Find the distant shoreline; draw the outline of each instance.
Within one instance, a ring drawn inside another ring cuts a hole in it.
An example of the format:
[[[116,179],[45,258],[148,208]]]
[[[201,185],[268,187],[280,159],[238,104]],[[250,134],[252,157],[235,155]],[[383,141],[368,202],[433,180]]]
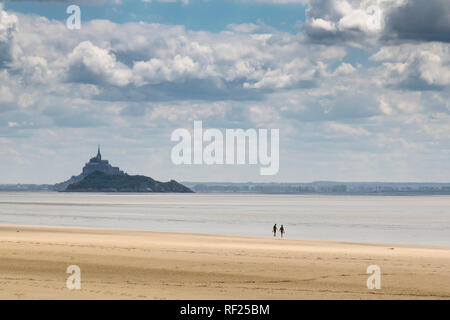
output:
[[[189,181],[179,183],[196,193],[208,193],[221,194],[225,193],[246,194],[279,194],[306,195],[313,194],[336,195],[371,195],[394,196],[439,195],[450,195],[450,183],[430,182],[350,182],[328,181],[319,181],[307,183],[279,183],[269,182],[265,183],[249,182],[236,183],[226,182],[196,182]],[[54,185],[44,184],[40,185],[30,184],[0,184],[0,191],[61,191]],[[104,188],[94,188],[94,190],[102,191],[102,189],[114,188],[113,184],[104,183]],[[82,188],[76,191],[86,191]],[[173,183],[171,181],[165,184]]]
[[[254,195],[289,195],[296,196],[294,195],[302,196],[313,195],[336,196],[450,196],[450,192],[428,192],[430,193],[422,192],[394,192],[390,193],[386,192],[358,193],[354,192],[340,193],[322,193],[318,192],[292,193],[284,192],[286,193],[268,192],[252,192],[214,191],[204,192],[206,191],[197,191],[194,193],[172,192],[120,192],[82,191],[71,192],[51,190],[42,189],[42,190],[37,189],[33,190],[7,189],[0,189],[0,193],[2,192],[6,193],[9,192],[28,193],[26,192],[35,193],[43,192],[48,193],[85,193],[112,194],[110,195],[119,194],[146,194],[148,195],[157,193],[184,194],[209,194],[222,195],[231,194]]]

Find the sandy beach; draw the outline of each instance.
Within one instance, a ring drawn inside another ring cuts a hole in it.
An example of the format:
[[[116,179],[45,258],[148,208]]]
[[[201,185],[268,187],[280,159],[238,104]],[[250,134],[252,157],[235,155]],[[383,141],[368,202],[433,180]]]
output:
[[[369,244],[256,237],[247,237],[95,229],[0,225],[0,299],[7,299],[450,299],[450,247],[425,247],[405,245]],[[81,269],[81,290],[70,290],[66,288],[66,270],[69,265],[78,265]],[[366,285],[367,277],[366,270],[369,265],[378,265],[381,269],[381,290],[369,290]]]

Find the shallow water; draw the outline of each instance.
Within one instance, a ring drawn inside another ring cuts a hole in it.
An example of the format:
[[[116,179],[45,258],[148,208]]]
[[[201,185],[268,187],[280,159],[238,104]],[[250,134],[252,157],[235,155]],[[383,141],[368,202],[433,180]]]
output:
[[[237,194],[121,194],[67,193],[16,193],[2,192],[0,196],[0,224],[12,224],[90,227],[181,232],[260,236],[270,236],[273,223],[284,224],[287,237],[313,239],[417,244],[422,245],[439,245],[450,246],[450,196],[353,196],[303,195],[259,195]]]

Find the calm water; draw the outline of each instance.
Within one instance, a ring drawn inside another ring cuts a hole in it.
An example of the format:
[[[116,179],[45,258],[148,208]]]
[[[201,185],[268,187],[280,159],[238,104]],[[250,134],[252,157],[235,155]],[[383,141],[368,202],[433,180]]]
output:
[[[89,227],[184,232],[225,234],[259,236],[271,236],[271,229],[274,223],[286,225],[286,237],[298,238],[376,242],[403,243],[450,246],[450,196],[337,196],[315,195],[264,195],[218,194],[79,194],[54,193],[0,193],[0,224],[14,224]]]

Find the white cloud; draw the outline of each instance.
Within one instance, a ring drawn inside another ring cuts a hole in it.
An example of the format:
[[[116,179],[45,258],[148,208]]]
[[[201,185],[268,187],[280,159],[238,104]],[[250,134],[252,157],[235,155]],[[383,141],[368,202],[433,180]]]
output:
[[[106,83],[118,86],[124,86],[128,84],[133,73],[123,64],[117,61],[114,55],[109,53],[108,50],[100,48],[94,45],[89,41],[82,41],[68,56],[68,64],[69,68],[68,73],[68,77],[71,81],[89,83],[98,83],[102,84]]]
[[[16,31],[18,20],[16,16],[12,14],[8,14],[7,12],[3,10],[3,4],[0,4],[0,69],[5,67],[13,61],[14,47],[14,38]]]
[[[14,96],[9,88],[9,87],[4,86],[0,85],[0,103],[4,103],[11,102],[14,100]]]
[[[450,86],[450,44],[442,43],[429,43],[425,44],[405,44],[381,48],[378,52],[371,57],[372,60],[384,63],[380,69],[380,73],[384,75],[385,83],[413,90],[420,90],[439,89]]]
[[[308,5],[306,13],[307,18],[305,23],[302,27],[307,36],[314,41],[323,42],[344,42],[351,45],[360,47],[367,45],[374,46],[382,35],[385,27],[385,18],[386,14],[403,3],[403,0],[320,0],[315,1],[308,1]]]
[[[348,135],[357,136],[370,136],[370,134],[366,129],[359,127],[353,127],[345,124],[332,122],[334,123],[329,123],[329,128],[334,131],[336,132],[343,133]]]
[[[337,67],[333,74],[334,76],[347,75],[351,74],[356,71],[355,70],[355,69],[351,64],[347,63],[341,63],[338,68]]]
[[[135,80],[138,85],[151,84],[159,83],[164,81],[175,82],[184,80],[187,77],[192,77],[203,76],[198,74],[200,71],[200,64],[194,61],[188,56],[184,56],[176,55],[171,61],[156,59],[151,59],[148,61],[140,61],[134,64],[133,70],[136,80]]]

